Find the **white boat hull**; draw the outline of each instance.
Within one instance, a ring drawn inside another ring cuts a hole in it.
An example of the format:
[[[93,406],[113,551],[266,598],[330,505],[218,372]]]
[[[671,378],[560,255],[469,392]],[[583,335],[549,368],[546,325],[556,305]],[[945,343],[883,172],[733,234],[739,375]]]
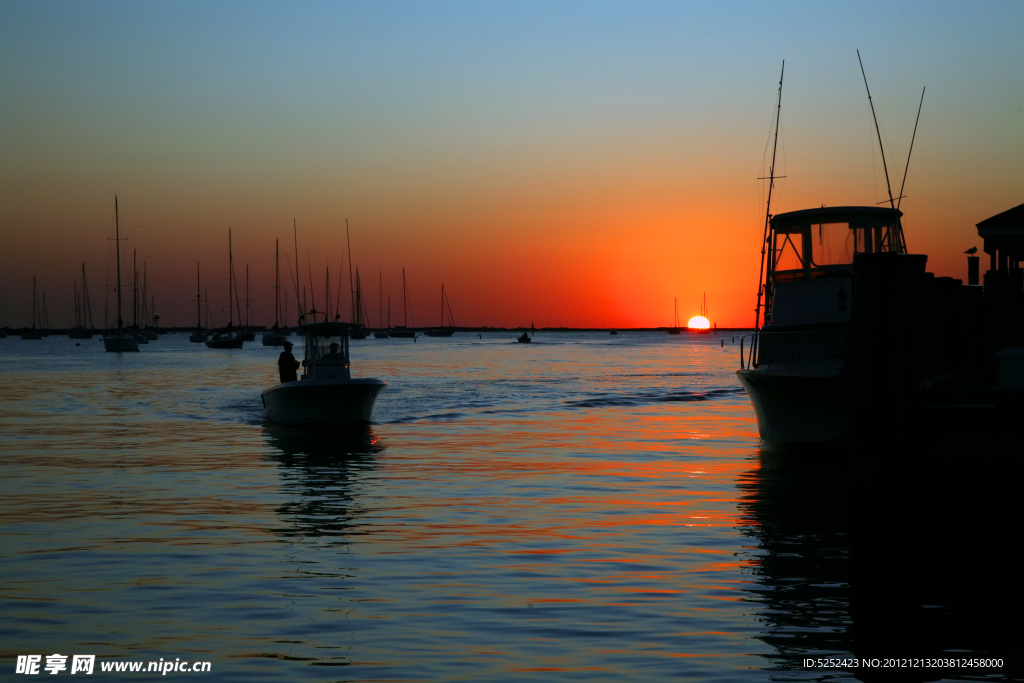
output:
[[[261,397],[269,421],[278,424],[297,426],[302,425],[329,424],[337,425],[370,422],[375,399],[386,384],[383,380],[368,378],[343,380],[313,379],[283,383],[262,392]]]
[[[736,373],[753,404],[761,438],[766,444],[778,446],[800,446],[821,445],[841,442],[849,435],[852,409],[849,381],[839,374],[805,375],[767,372],[755,370],[741,370]]]

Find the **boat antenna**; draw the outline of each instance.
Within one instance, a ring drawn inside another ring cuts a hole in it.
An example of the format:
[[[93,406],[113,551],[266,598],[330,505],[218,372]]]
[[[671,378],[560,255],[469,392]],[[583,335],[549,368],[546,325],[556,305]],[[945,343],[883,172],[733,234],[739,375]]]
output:
[[[780,75],[775,122],[775,127],[772,162],[770,167],[768,195],[766,213],[761,250],[761,263],[759,273],[759,283],[757,305],[755,312],[755,330],[760,330],[760,313],[765,293],[765,260],[769,234],[771,214],[771,201],[775,177],[774,172],[776,159],[779,123],[781,111],[781,99],[784,74],[784,59]]]
[[[295,287],[298,309],[298,321],[301,326],[304,320],[304,316],[302,304],[302,300],[299,293],[299,281],[300,275],[298,259],[297,244],[297,230],[295,218],[293,216],[293,233],[295,252],[295,273],[296,289]]]
[[[351,248],[349,226],[349,222],[346,217],[346,237],[347,241],[350,281],[350,296],[351,318],[351,323],[356,323],[357,313],[357,303],[355,299],[355,290],[353,282],[353,276],[351,254]]]
[[[339,268],[339,274],[335,300],[334,321],[340,321],[340,293],[343,279],[344,269],[345,251],[344,248]]]
[[[908,170],[914,142],[919,121],[922,106],[926,88],[923,87],[916,120],[914,128],[906,165],[901,184],[900,192],[897,201],[896,208],[899,208],[903,195],[903,191]]]
[[[887,189],[891,208],[897,208],[892,195],[890,182],[884,152],[880,130],[874,108],[861,58],[858,49],[857,52],[858,60],[864,81],[875,126],[880,148],[887,185]]]

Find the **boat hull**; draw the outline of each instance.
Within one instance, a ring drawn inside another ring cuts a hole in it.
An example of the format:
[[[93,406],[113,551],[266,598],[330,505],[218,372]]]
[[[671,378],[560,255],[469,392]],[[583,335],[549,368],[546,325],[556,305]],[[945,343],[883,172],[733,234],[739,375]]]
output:
[[[207,348],[220,349],[242,348],[243,344],[243,340],[241,338],[233,337],[224,337],[219,339],[215,338],[205,341]]]
[[[284,334],[267,333],[262,336],[262,346],[282,346],[287,339],[287,338]]]
[[[383,380],[368,378],[346,380],[300,380],[281,384],[261,392],[261,398],[269,421],[278,424],[294,426],[315,425],[339,425],[369,422],[377,396],[386,385]]]
[[[808,446],[840,443],[850,434],[852,406],[848,379],[838,374],[806,375],[776,373],[754,370],[741,370],[736,373],[752,402],[762,442],[774,446]]]
[[[132,336],[124,336],[104,337],[103,341],[106,352],[139,352],[139,341]]]
[[[197,332],[190,335],[189,339],[190,343],[202,343],[208,341],[208,337],[205,333]]]

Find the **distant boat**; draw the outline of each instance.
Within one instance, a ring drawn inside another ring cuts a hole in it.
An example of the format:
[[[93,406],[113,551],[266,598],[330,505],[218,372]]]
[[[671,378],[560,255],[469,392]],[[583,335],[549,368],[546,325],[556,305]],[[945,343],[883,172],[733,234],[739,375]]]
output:
[[[673,326],[668,329],[668,333],[676,335],[680,334],[681,328],[679,317],[677,299],[678,298],[674,297],[674,313]]]
[[[379,312],[378,323],[379,329],[374,332],[374,338],[379,339],[384,339],[391,338],[383,324],[383,312],[382,307],[383,303],[382,288],[382,273],[381,271],[379,282]],[[389,294],[388,305],[388,328],[390,328],[390,296]]]
[[[532,343],[532,340],[527,332],[524,332],[521,336],[517,338],[517,343]]]
[[[41,330],[36,328],[36,324],[38,316],[37,291],[37,286],[36,277],[34,274],[33,279],[32,317],[32,328],[24,331],[20,336],[24,340],[41,340],[43,335]]]
[[[231,234],[231,228],[228,228],[229,232],[229,320],[227,328],[222,332],[218,332],[210,339],[205,342],[206,346],[209,348],[221,349],[242,348],[244,341],[233,333],[233,297],[234,291],[232,243]]]
[[[208,341],[208,336],[202,328],[201,305],[203,300],[202,297],[200,277],[200,265],[197,260],[197,325],[194,333],[190,335],[189,340],[192,343],[201,343]]]
[[[279,249],[279,239],[275,239],[275,321],[272,330],[262,335],[262,345],[267,346],[282,346],[288,337],[287,331],[281,331],[279,327],[281,309],[280,290]]]
[[[703,302],[701,306],[700,320],[701,326],[695,326],[689,327],[690,331],[697,334],[709,334],[711,331],[711,327],[708,315],[706,300],[706,292],[703,296]]]
[[[124,329],[122,315],[122,307],[121,274],[119,224],[117,198],[115,194],[115,234],[116,256],[116,271],[117,275],[116,286],[118,310],[116,330],[103,338],[104,347],[107,352],[139,352],[139,343],[135,336]]]
[[[299,328],[305,337],[303,366],[304,370],[302,377],[296,381],[282,383],[263,391],[261,397],[269,422],[286,425],[349,424],[370,421],[376,397],[387,384],[383,380],[371,378],[351,378],[349,351],[349,335],[354,328],[351,323],[323,322],[303,325]]]
[[[443,283],[441,289],[441,308],[440,327],[426,331],[425,335],[431,337],[451,337],[454,332],[454,322],[450,307],[450,302],[447,297]],[[446,312],[450,325],[446,329],[445,325],[445,318]]]
[[[93,325],[91,310],[91,304],[89,300],[84,261],[82,264],[82,293],[80,298],[77,287],[77,281],[75,284],[75,327],[68,332],[68,337],[72,339],[90,339],[94,336],[92,331]]]
[[[610,332],[611,335],[617,335],[618,333],[616,329],[611,329]]]
[[[402,272],[403,280],[403,318],[404,324],[401,326],[397,326],[388,331],[391,338],[415,338],[417,332],[408,330],[407,289],[405,270],[403,266]]]

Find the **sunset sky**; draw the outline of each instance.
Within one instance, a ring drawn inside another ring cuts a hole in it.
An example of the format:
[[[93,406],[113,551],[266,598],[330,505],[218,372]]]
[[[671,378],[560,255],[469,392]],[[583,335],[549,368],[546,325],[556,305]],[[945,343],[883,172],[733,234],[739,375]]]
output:
[[[417,2],[6,2],[0,11],[0,325],[28,325],[33,274],[47,297],[51,327],[71,325],[72,282],[85,261],[96,324],[102,326],[105,282],[113,282],[113,201],[118,195],[127,247],[148,263],[150,289],[164,325],[194,325],[195,263],[200,260],[216,323],[227,322],[227,227],[233,227],[236,274],[250,266],[254,324],[273,323],[274,240],[294,259],[291,225],[296,218],[303,283],[309,287],[308,256],[318,303],[322,303],[325,267],[339,277],[347,218],[373,324],[377,322],[379,272],[392,299],[392,322],[401,322],[401,268],[406,268],[413,325],[437,325],[442,282],[458,325],[629,327],[670,325],[676,296],[683,321],[698,313],[703,292],[717,326],[752,326],[764,210],[763,166],[782,60],[786,60],[778,173],[787,177],[777,190],[773,213],[825,205],[876,204],[887,197],[883,172],[855,49],[860,48],[883,134],[895,193],[901,179],[922,86],[928,87],[902,205],[909,249],[929,256],[929,271],[966,278],[965,248],[981,244],[973,224],[1024,201],[1024,2],[949,3]]]

